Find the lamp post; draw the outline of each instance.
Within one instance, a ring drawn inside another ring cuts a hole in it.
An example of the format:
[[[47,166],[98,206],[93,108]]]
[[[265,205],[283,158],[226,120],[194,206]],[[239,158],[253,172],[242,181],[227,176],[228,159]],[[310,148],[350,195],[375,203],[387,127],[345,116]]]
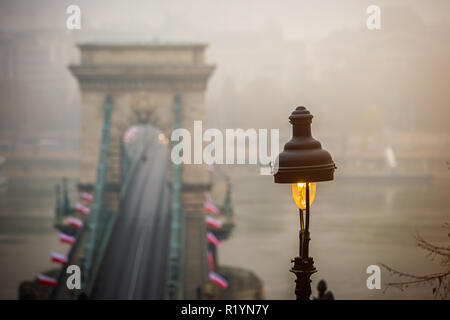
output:
[[[310,206],[313,202],[315,198],[316,188],[316,182],[327,181],[333,180],[334,172],[336,167],[331,157],[330,153],[322,148],[320,142],[314,139],[311,135],[311,123],[313,117],[307,109],[301,106],[296,108],[292,113],[289,119],[293,127],[293,136],[291,140],[285,144],[284,149],[278,156],[274,172],[274,179],[275,183],[288,183],[292,184],[293,198],[299,209],[300,226],[299,237],[299,255],[292,260],[294,264],[291,270],[296,276],[296,287],[295,292],[297,300],[309,300],[311,293],[311,275],[317,271],[314,266],[313,258],[309,256],[309,247],[310,235],[309,231],[310,215]]]

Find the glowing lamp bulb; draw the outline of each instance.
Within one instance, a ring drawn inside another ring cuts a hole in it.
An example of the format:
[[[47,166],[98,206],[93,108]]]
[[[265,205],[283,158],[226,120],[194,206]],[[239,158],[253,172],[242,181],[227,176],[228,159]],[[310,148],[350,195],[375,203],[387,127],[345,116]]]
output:
[[[292,185],[292,191],[294,200],[296,204],[300,209],[305,210],[306,208],[306,183],[295,183],[293,184]],[[316,190],[316,183],[309,183],[309,199],[310,207],[313,203],[315,198]]]

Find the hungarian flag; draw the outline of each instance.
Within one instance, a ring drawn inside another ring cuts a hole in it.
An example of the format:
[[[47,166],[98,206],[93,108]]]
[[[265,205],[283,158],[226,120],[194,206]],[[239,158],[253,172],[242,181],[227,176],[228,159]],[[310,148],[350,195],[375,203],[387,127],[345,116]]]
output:
[[[68,235],[63,233],[59,233],[59,238],[61,242],[66,243],[71,245],[75,244],[76,240],[74,237]]]
[[[81,200],[82,200],[89,203],[93,203],[94,201],[94,197],[90,194],[86,192],[82,192],[80,195]]]
[[[84,223],[80,220],[73,217],[68,217],[68,224],[73,227],[76,228],[82,228],[83,224]]]
[[[55,252],[51,252],[51,261],[57,263],[64,265],[66,265],[68,263],[68,259],[65,256]]]
[[[52,278],[51,277],[40,274],[39,276],[38,274],[38,280],[41,285],[52,287],[57,287],[58,283],[56,279]]]
[[[88,215],[90,212],[90,208],[87,207],[79,203],[78,202],[75,206],[76,211],[83,214]]]
[[[211,251],[208,251],[207,256],[209,271],[214,271],[214,259],[213,255]]]
[[[219,214],[220,211],[219,210],[212,202],[208,201],[204,203],[204,212],[208,213]]]
[[[210,271],[209,274],[209,279],[216,283],[217,285],[223,289],[225,289],[228,287],[228,283],[223,277],[216,273],[212,271]]]
[[[215,229],[221,229],[222,227],[222,222],[219,220],[209,216],[208,215],[205,219],[205,220],[207,227]]]
[[[218,239],[217,238],[214,234],[215,233],[209,232],[207,232],[207,240],[208,242],[213,244],[217,246],[220,246],[221,245],[221,241]]]

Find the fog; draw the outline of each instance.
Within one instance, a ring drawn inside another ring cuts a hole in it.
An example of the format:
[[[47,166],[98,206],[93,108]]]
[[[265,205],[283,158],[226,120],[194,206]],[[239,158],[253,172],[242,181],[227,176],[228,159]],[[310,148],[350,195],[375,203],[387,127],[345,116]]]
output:
[[[71,120],[74,129],[79,127],[72,116],[78,116],[78,90],[74,79],[66,68],[67,64],[77,61],[78,57],[74,42],[203,42],[209,45],[207,59],[218,67],[210,82],[207,102],[210,125],[222,127],[284,127],[286,116],[296,104],[303,104],[313,109],[315,114],[327,124],[325,130],[356,131],[361,133],[372,111],[378,114],[378,123],[370,126],[413,133],[419,131],[448,132],[447,125],[450,115],[448,105],[450,94],[445,88],[450,76],[450,45],[448,40],[450,29],[447,13],[450,5],[446,0],[430,3],[423,1],[379,1],[382,14],[381,31],[371,31],[366,28],[366,9],[371,1],[332,1],[316,3],[309,1],[229,1],[225,2],[211,1],[78,1],[82,16],[82,30],[66,30],[66,9],[71,1],[1,1],[2,55],[4,59],[8,42],[14,36],[20,50],[19,64],[27,63],[17,76],[3,62],[2,73],[1,91],[2,126],[20,126],[26,117],[17,115],[24,109],[33,114],[37,113],[35,105],[40,104],[39,115],[45,110],[46,117],[28,125],[46,129]],[[49,71],[54,74],[51,84],[47,84],[45,94],[33,88],[49,76]],[[348,115],[359,123],[348,125]],[[27,56],[26,48],[31,46],[42,48],[29,51]],[[33,64],[43,64],[53,69],[40,68]],[[36,52],[40,53],[44,59],[37,61]],[[48,90],[55,92],[50,97]],[[16,91],[20,87],[20,96]]]
[[[362,270],[371,263],[396,261],[401,269],[414,265],[413,273],[433,272],[434,265],[416,262],[424,257],[411,238],[415,230],[422,230],[439,243],[438,230],[448,217],[449,164],[450,156],[450,1],[400,0],[271,1],[204,0],[168,1],[129,0],[125,1],[48,1],[1,0],[0,5],[0,154],[13,164],[8,168],[10,177],[45,179],[46,190],[62,175],[68,176],[75,186],[78,176],[80,128],[80,93],[77,81],[70,73],[67,65],[80,62],[76,43],[207,43],[206,61],[217,66],[209,82],[206,94],[207,126],[219,128],[279,128],[281,147],[291,134],[288,116],[297,105],[305,105],[314,116],[313,134],[333,156],[338,166],[337,183],[324,189],[322,204],[317,204],[319,212],[335,211],[343,213],[344,221],[324,215],[317,219],[317,236],[312,243],[312,252],[318,256],[318,267],[340,298],[375,298],[374,293],[352,288],[353,272],[337,262],[340,257],[321,236],[332,234],[333,244],[347,243],[354,253],[348,252],[349,259]],[[268,298],[290,298],[292,279],[287,271],[290,256],[296,251],[296,226],[288,213],[283,213],[281,222],[270,216],[278,209],[277,201],[288,201],[286,194],[275,190],[272,181],[242,168],[221,168],[234,179],[238,194],[234,195],[237,218],[241,214],[241,226],[223,250],[223,260],[254,270],[267,284]],[[0,241],[12,231],[5,224],[12,214],[29,214],[50,220],[54,194],[45,191],[45,203],[37,210],[32,203],[19,205],[21,194],[32,195],[41,186],[24,187],[22,182],[10,189],[17,193],[8,204],[0,201],[2,232]],[[385,148],[393,148],[399,163],[396,173],[417,179],[413,184],[372,186],[371,177],[392,173],[385,162]],[[287,237],[284,226],[291,229],[292,239],[275,264],[264,265],[265,253],[247,252],[243,243],[264,244],[264,249],[275,256]],[[66,7],[75,3],[81,7],[81,30],[68,30]],[[366,7],[375,3],[381,7],[381,30],[368,30]],[[27,170],[28,162],[44,156],[36,153],[43,146],[49,150],[47,156],[65,160],[63,167],[43,161],[38,169]],[[25,262],[19,275],[12,266],[5,267],[17,280],[32,276],[29,261],[22,257]],[[16,282],[10,282],[8,289],[0,288],[0,297],[13,297]],[[255,224],[255,208],[266,213],[266,220]],[[416,291],[410,298],[429,298],[428,292]],[[43,258],[33,257],[37,261],[33,270],[46,265]],[[434,179],[432,185],[421,185],[423,177]],[[363,179],[349,184],[339,177],[354,178]],[[381,223],[378,219],[378,203],[383,213]],[[398,257],[399,250],[405,250],[409,256]],[[367,246],[354,247],[362,238]],[[283,211],[291,210],[291,206],[283,203]],[[396,293],[387,298],[403,298]],[[347,228],[350,221],[356,221],[352,228]],[[46,235],[43,241],[50,243],[50,236]],[[280,274],[286,277],[278,284]],[[364,270],[359,279],[365,281]]]

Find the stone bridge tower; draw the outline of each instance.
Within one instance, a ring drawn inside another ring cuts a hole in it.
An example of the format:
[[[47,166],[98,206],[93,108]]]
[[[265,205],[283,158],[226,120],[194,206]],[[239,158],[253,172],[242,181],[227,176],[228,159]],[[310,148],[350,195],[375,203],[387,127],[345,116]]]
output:
[[[112,95],[114,103],[111,123],[110,148],[119,150],[123,132],[130,126],[144,119],[162,131],[169,139],[174,126],[173,104],[175,96],[181,97],[181,126],[193,132],[193,120],[205,120],[204,98],[208,80],[214,70],[214,66],[205,64],[204,56],[205,44],[83,44],[79,46],[81,57],[81,64],[70,66],[71,71],[78,80],[81,91],[82,111],[82,129],[80,185],[88,188],[95,184],[99,154],[104,112],[104,103],[107,95]],[[207,280],[207,270],[205,254],[205,228],[203,212],[203,192],[211,187],[207,169],[202,165],[184,165],[182,176],[182,204],[185,218],[184,283],[184,299],[195,299],[197,286]],[[109,158],[115,168],[119,168],[120,156]],[[121,179],[118,170],[116,179]]]

